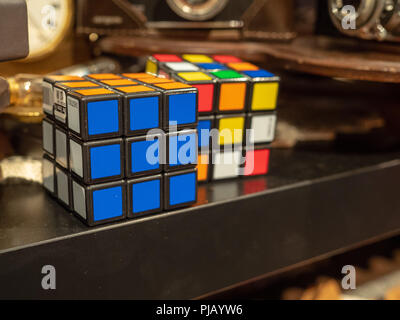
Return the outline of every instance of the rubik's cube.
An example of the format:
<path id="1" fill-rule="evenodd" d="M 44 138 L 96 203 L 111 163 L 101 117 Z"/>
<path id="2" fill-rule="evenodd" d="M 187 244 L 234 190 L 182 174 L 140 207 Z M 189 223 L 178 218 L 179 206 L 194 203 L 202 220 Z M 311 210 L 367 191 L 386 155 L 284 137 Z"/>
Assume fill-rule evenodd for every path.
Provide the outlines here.
<path id="1" fill-rule="evenodd" d="M 148 58 L 146 66 L 147 72 L 190 85 L 198 89 L 198 109 L 199 113 L 198 128 L 199 139 L 198 170 L 198 179 L 202 182 L 247 176 L 263 175 L 267 173 L 270 153 L 269 144 L 274 140 L 277 116 L 276 111 L 279 87 L 279 77 L 250 63 L 229 55 L 216 55 L 210 56 L 199 54 L 185 54 L 181 55 L 165 54 L 155 54 Z"/>
<path id="2" fill-rule="evenodd" d="M 167 210 L 189 206 L 197 201 L 197 171 L 196 166 L 198 150 L 197 139 L 198 113 L 198 91 L 195 87 L 171 80 L 167 80 L 147 74 L 140 73 L 119 75 L 113 74 L 92 74 L 83 78 L 68 76 L 47 76 L 43 82 L 43 104 L 45 115 L 43 122 L 43 183 L 45 188 L 64 205 L 89 225 L 94 225 L 161 212 Z"/>

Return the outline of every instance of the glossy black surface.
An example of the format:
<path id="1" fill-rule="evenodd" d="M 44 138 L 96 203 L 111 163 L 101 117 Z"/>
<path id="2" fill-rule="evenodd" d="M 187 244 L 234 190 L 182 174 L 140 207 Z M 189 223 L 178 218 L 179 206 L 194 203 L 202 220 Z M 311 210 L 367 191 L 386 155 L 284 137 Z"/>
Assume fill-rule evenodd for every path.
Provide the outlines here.
<path id="1" fill-rule="evenodd" d="M 398 186 L 400 175 L 399 153 L 365 154 L 338 153 L 331 150 L 314 149 L 310 150 L 273 150 L 271 174 L 265 177 L 222 182 L 199 186 L 198 204 L 194 207 L 140 219 L 92 228 L 86 227 L 44 192 L 39 184 L 0 185 L 0 294 L 1 298 L 192 298 L 322 255 L 345 249 L 376 237 L 397 233 L 400 229 Z M 57 290 L 53 292 L 40 289 L 41 267 L 45 264 L 54 264 L 57 269 Z"/>
<path id="2" fill-rule="evenodd" d="M 392 160 L 396 158 L 396 154 L 373 154 L 367 155 L 353 154 L 339 154 L 332 151 L 307 151 L 273 150 L 271 157 L 270 175 L 263 177 L 223 181 L 216 183 L 200 185 L 198 195 L 198 205 L 209 203 L 217 203 L 260 192 L 271 191 L 283 187 L 289 187 L 295 184 L 354 170 Z M 20 184 L 0 185 L 0 251 L 7 250 L 65 236 L 70 236 L 80 233 L 133 222 L 133 220 L 125 221 L 94 228 L 89 228 L 83 224 L 44 191 L 40 184 Z M 149 217 L 157 220 L 158 215 Z M 176 210 L 166 214 L 175 214 Z"/>

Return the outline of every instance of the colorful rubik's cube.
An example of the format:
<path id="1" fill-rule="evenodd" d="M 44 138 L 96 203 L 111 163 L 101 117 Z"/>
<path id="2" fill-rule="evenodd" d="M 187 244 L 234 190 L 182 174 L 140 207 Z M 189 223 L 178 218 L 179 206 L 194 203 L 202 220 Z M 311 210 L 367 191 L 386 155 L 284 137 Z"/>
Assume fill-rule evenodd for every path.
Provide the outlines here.
<path id="1" fill-rule="evenodd" d="M 147 73 L 159 75 L 167 79 L 172 79 L 192 86 L 198 89 L 198 109 L 199 113 L 198 126 L 199 142 L 198 167 L 198 179 L 202 182 L 246 176 L 265 175 L 268 171 L 269 157 L 270 153 L 269 144 L 274 140 L 276 124 L 276 111 L 279 87 L 279 77 L 250 63 L 229 55 L 216 55 L 210 56 L 198 54 L 185 54 L 181 55 L 165 54 L 156 54 L 148 58 L 146 68 Z M 213 128 L 218 130 L 216 135 L 207 135 Z M 224 148 L 232 146 L 231 150 Z"/>
<path id="2" fill-rule="evenodd" d="M 118 75 L 114 74 L 91 74 L 84 78 L 64 76 L 49 76 L 44 79 L 44 108 L 46 117 L 43 121 L 43 186 L 64 205 L 89 225 L 94 225 L 161 212 L 165 210 L 189 206 L 197 201 L 197 171 L 196 166 L 198 149 L 197 140 L 198 115 L 197 110 L 197 89 L 189 85 L 159 78 L 151 75 L 139 73 Z"/>

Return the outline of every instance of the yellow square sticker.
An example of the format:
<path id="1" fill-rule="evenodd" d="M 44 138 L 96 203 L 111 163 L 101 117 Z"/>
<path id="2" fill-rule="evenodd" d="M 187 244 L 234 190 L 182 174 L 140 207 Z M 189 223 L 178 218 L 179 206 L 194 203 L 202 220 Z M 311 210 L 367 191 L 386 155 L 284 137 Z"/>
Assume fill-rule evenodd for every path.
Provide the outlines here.
<path id="1" fill-rule="evenodd" d="M 205 55 L 195 54 L 184 54 L 183 57 L 186 60 L 193 63 L 209 63 L 213 62 L 213 59 Z"/>
<path id="2" fill-rule="evenodd" d="M 185 80 L 190 82 L 195 81 L 209 81 L 213 79 L 208 75 L 202 72 L 180 72 L 182 73 L 178 73 L 178 76 Z"/>
<path id="3" fill-rule="evenodd" d="M 244 128 L 245 120 L 243 116 L 238 117 L 234 117 L 224 118 L 220 119 L 219 124 L 219 145 L 237 144 L 243 142 Z"/>
<path id="4" fill-rule="evenodd" d="M 146 64 L 146 68 L 145 69 L 146 73 L 157 74 L 158 72 L 158 68 L 156 63 L 150 60 L 147 60 Z"/>
<path id="5" fill-rule="evenodd" d="M 254 110 L 274 110 L 276 107 L 278 95 L 279 83 L 256 83 L 254 85 L 252 98 L 251 109 Z"/>

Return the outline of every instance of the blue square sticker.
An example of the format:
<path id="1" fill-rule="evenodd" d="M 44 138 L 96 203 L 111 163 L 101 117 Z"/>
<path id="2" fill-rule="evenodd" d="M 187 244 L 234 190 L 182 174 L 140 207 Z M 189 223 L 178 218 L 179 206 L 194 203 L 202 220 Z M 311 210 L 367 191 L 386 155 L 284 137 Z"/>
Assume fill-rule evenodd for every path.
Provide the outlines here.
<path id="1" fill-rule="evenodd" d="M 161 182 L 159 179 L 148 181 L 136 183 L 132 184 L 131 192 L 132 192 L 131 196 L 132 202 L 132 213 L 135 214 L 152 210 L 159 209 L 161 206 Z"/>
<path id="2" fill-rule="evenodd" d="M 169 150 L 169 165 L 172 166 L 192 164 L 195 164 L 197 159 L 197 134 L 193 132 L 193 133 L 173 135 L 169 136 L 169 142 L 168 146 Z"/>
<path id="3" fill-rule="evenodd" d="M 224 70 L 228 69 L 227 67 L 222 64 L 218 63 L 201 63 L 197 65 L 201 67 L 200 68 L 207 70 Z"/>
<path id="4" fill-rule="evenodd" d="M 248 71 L 244 71 L 243 73 L 252 78 L 265 77 L 265 78 L 274 77 L 275 75 L 265 70 L 261 69 L 260 70 Z"/>
<path id="5" fill-rule="evenodd" d="M 112 144 L 114 145 L 99 146 L 90 148 L 90 170 L 92 179 L 104 178 L 108 177 L 117 176 L 121 174 L 121 155 L 120 144 Z"/>
<path id="6" fill-rule="evenodd" d="M 139 130 L 156 128 L 160 127 L 159 118 L 159 97 L 145 97 L 143 98 L 134 98 L 129 100 L 130 108 L 130 130 L 132 131 Z"/>
<path id="7" fill-rule="evenodd" d="M 103 101 L 89 102 L 87 105 L 88 132 L 89 135 L 93 135 L 113 133 L 117 133 L 119 130 L 119 100 L 105 100 Z"/>
<path id="8" fill-rule="evenodd" d="M 155 140 L 147 141 L 136 141 L 131 143 L 131 172 L 134 173 L 142 172 L 152 170 L 156 170 L 160 168 L 160 153 L 159 149 L 160 145 L 160 141 L 157 137 Z"/>
<path id="9" fill-rule="evenodd" d="M 93 217 L 94 221 L 98 221 L 123 216 L 123 195 L 122 186 L 115 187 L 98 190 L 93 191 Z"/>
<path id="10" fill-rule="evenodd" d="M 185 203 L 194 201 L 196 198 L 196 186 L 197 182 L 196 179 L 196 175 L 193 171 L 193 173 L 188 173 L 169 177 L 169 203 L 171 206 Z"/>
<path id="11" fill-rule="evenodd" d="M 209 146 L 210 138 L 210 130 L 212 129 L 211 120 L 199 120 L 198 125 L 198 141 L 199 147 L 207 147 Z"/>
<path id="12" fill-rule="evenodd" d="M 179 125 L 190 124 L 196 122 L 197 106 L 197 93 L 186 93 L 184 94 L 174 94 L 169 96 L 169 121 L 170 125 Z"/>

